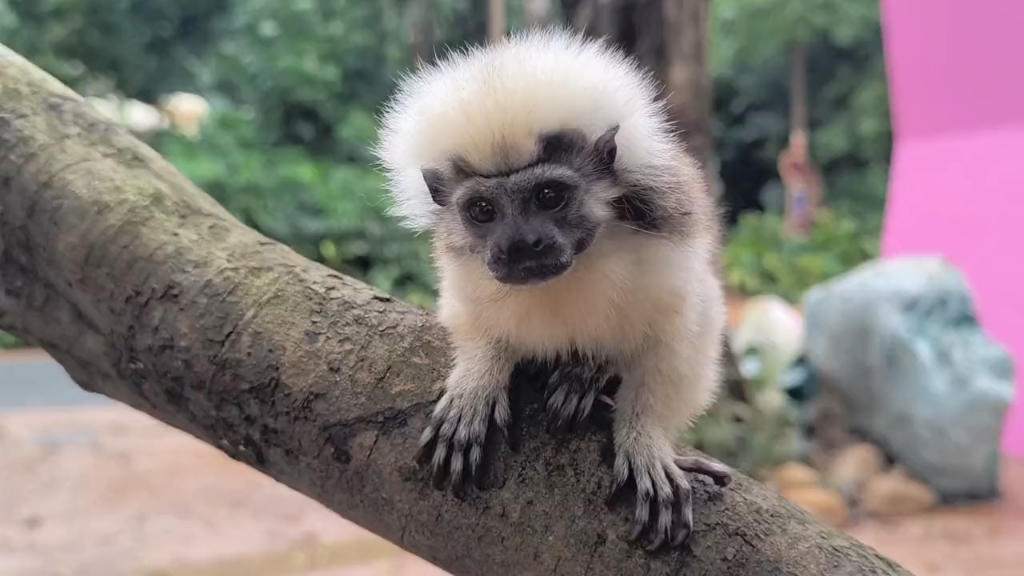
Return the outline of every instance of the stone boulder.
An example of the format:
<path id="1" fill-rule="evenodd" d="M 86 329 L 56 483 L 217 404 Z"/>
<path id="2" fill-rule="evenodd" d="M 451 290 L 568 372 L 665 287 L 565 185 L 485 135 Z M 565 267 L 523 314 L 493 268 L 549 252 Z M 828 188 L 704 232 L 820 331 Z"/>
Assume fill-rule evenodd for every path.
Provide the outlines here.
<path id="1" fill-rule="evenodd" d="M 822 385 L 841 397 L 851 429 L 875 441 L 913 475 L 929 485 L 946 501 L 993 497 L 999 494 L 999 449 L 1004 416 L 1014 396 L 1014 370 L 1010 355 L 983 332 L 977 321 L 970 291 L 964 277 L 942 257 L 923 256 L 875 260 L 809 290 L 802 301 L 806 325 L 806 354 Z"/>

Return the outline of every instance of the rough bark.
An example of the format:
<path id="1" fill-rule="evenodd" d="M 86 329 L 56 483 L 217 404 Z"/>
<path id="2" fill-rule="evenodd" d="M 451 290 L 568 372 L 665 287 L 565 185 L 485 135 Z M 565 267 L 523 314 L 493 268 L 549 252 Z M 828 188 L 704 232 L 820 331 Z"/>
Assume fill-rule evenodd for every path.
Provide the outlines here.
<path id="1" fill-rule="evenodd" d="M 243 226 L 150 149 L 91 111 L 79 96 L 0 45 L 0 326 L 46 349 L 82 388 L 112 397 L 190 433 L 402 547 L 458 575 L 511 574 L 864 575 L 908 573 L 847 536 L 820 525 L 754 481 L 742 477 L 722 492 L 698 481 L 694 505 L 695 532 L 682 551 L 651 556 L 621 540 L 630 518 L 629 504 L 605 507 L 607 428 L 596 426 L 562 439 L 544 433 L 535 390 L 517 383 L 514 398 L 521 407 L 522 450 L 515 455 L 502 448 L 487 480 L 491 489 L 460 500 L 430 488 L 423 473 L 411 464 L 419 434 L 448 369 L 450 353 L 444 332 L 429 315 L 308 260 Z"/>

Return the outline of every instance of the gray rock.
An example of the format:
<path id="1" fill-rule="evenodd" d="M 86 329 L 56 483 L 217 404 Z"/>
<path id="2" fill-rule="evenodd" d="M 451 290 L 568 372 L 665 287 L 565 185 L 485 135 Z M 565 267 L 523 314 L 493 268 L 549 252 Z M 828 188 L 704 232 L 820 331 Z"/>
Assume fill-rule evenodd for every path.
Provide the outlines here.
<path id="1" fill-rule="evenodd" d="M 1004 416 L 1014 397 L 1014 366 L 1008 352 L 985 335 L 977 321 L 969 288 L 962 274 L 942 257 L 923 256 L 894 258 L 870 262 L 808 291 L 803 302 L 806 326 L 807 357 L 824 385 L 834 389 L 845 403 L 851 428 L 877 442 L 912 474 L 935 489 L 947 501 L 993 497 L 999 494 L 999 450 Z"/>

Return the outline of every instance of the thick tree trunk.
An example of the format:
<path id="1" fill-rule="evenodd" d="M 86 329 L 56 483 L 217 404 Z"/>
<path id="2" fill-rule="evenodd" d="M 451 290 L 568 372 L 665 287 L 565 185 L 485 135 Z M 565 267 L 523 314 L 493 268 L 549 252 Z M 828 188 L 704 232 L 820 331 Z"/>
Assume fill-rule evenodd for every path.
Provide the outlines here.
<path id="1" fill-rule="evenodd" d="M 432 49 L 434 40 L 433 33 L 435 10 L 435 0 L 415 0 L 409 4 L 410 16 L 410 43 L 420 65 L 430 63 L 433 59 Z"/>
<path id="2" fill-rule="evenodd" d="M 695 532 L 682 552 L 652 556 L 621 541 L 631 515 L 630 506 L 604 506 L 609 471 L 602 458 L 608 430 L 590 428 L 560 440 L 543 433 L 534 390 L 517 384 L 514 398 L 523 405 L 519 428 L 528 431 L 519 454 L 501 452 L 488 478 L 492 489 L 460 500 L 429 488 L 425 475 L 411 464 L 417 440 L 449 366 L 450 351 L 443 330 L 427 315 L 298 255 L 243 226 L 151 150 L 92 111 L 79 96 L 0 45 L 0 326 L 46 349 L 83 388 L 110 396 L 190 433 L 406 549 L 458 575 L 529 574 L 581 574 L 878 575 L 908 573 L 849 537 L 820 525 L 749 478 L 741 478 L 721 492 L 698 481 L 694 506 Z"/>
<path id="3" fill-rule="evenodd" d="M 711 184 L 715 184 L 713 168 L 714 164 L 714 146 L 711 127 L 712 103 L 712 84 L 708 68 L 709 46 L 708 28 L 710 15 L 710 0 L 662 0 L 665 53 L 664 83 L 667 99 L 684 135 L 690 150 L 707 169 Z"/>
<path id="4" fill-rule="evenodd" d="M 487 23 L 487 34 L 489 42 L 497 42 L 503 39 L 507 31 L 507 5 L 506 0 L 487 0 L 488 4 Z"/>

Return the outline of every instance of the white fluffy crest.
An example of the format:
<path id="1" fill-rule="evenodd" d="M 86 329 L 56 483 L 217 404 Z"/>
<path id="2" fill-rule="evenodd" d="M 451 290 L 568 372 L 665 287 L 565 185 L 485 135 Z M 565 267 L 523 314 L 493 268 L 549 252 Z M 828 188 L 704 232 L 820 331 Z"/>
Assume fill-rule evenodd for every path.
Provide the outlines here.
<path id="1" fill-rule="evenodd" d="M 617 167 L 630 169 L 636 175 L 656 179 L 668 166 L 677 145 L 652 77 L 631 58 L 606 43 L 558 27 L 518 31 L 499 43 L 450 52 L 437 62 L 402 77 L 395 95 L 386 105 L 380 122 L 379 141 L 375 149 L 386 177 L 394 204 L 390 212 L 412 229 L 423 230 L 431 228 L 437 207 L 432 201 L 421 173 L 423 168 L 438 166 L 457 155 L 479 170 L 522 166 L 535 154 L 539 135 L 553 131 L 577 128 L 593 139 L 617 124 Z"/>

